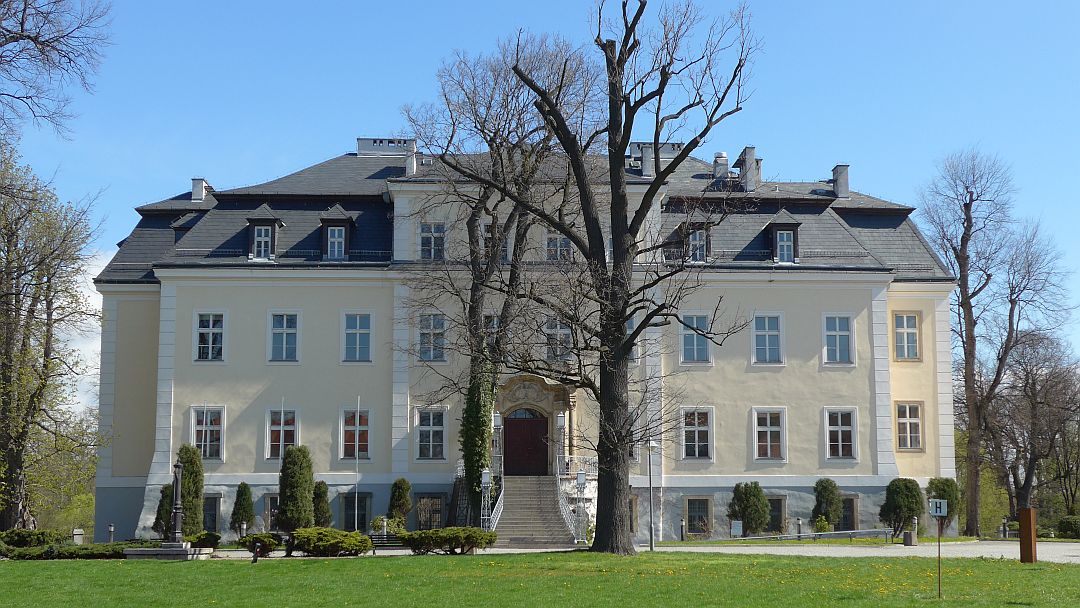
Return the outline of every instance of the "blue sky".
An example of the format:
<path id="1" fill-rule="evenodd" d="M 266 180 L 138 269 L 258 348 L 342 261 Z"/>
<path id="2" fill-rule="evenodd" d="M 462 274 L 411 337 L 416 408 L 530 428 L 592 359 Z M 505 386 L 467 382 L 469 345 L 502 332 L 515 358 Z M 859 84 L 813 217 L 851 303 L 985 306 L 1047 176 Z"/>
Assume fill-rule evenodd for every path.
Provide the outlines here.
<path id="1" fill-rule="evenodd" d="M 20 148 L 26 162 L 52 181 L 61 198 L 76 199 L 100 193 L 96 207 L 104 223 L 99 248 L 109 253 L 138 220 L 132 207 L 188 190 L 191 176 L 204 176 L 218 189 L 262 182 L 350 150 L 356 137 L 401 134 L 400 106 L 433 99 L 435 70 L 456 48 L 481 53 L 518 29 L 559 33 L 583 44 L 590 40 L 592 0 L 537 2 L 311 2 L 298 11 L 296 2 L 114 2 L 112 38 L 92 94 L 76 92 L 66 139 L 46 127 L 26 127 Z M 754 67 L 754 94 L 743 113 L 721 126 L 702 151 L 702 158 L 725 149 L 733 158 L 744 145 L 756 145 L 766 178 L 823 180 L 835 163 L 850 163 L 852 188 L 911 205 L 943 154 L 974 144 L 1003 157 L 1015 173 L 1018 215 L 1042 218 L 1076 268 L 1080 255 L 1068 249 L 1080 225 L 1071 178 L 1080 163 L 1080 47 L 1074 26 L 1080 21 L 1080 2 L 903 2 L 804 2 L 791 0 L 753 3 L 754 27 L 765 45 Z M 727 11 L 729 3 L 701 2 L 706 11 Z M 1072 291 L 1080 294 L 1080 277 L 1072 277 Z"/>

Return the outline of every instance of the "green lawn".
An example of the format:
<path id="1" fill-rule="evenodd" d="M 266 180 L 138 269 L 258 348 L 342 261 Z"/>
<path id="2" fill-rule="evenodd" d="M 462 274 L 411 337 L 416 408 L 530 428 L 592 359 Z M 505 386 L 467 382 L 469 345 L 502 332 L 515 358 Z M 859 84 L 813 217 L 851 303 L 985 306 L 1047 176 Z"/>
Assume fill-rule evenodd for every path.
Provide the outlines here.
<path id="1" fill-rule="evenodd" d="M 655 553 L 625 558 L 578 553 L 567 554 L 395 557 L 340 559 L 266 559 L 256 564 L 235 560 L 215 560 L 200 562 L 105 561 L 0 562 L 0 605 L 7 606 L 287 606 L 436 606 L 480 605 L 501 606 L 770 606 L 901 606 L 936 603 L 936 561 L 923 558 L 851 559 Z M 957 559 L 944 561 L 946 605 L 982 605 L 1071 606 L 1080 598 L 1080 566 L 1043 563 L 1028 566 L 1005 560 Z"/>

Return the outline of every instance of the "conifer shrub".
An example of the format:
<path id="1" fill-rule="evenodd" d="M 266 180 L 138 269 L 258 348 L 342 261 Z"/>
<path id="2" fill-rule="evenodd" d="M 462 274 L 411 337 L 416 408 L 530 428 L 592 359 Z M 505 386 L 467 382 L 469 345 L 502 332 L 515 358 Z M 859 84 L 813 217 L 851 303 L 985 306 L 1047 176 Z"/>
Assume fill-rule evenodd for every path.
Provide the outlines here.
<path id="1" fill-rule="evenodd" d="M 1075 539 L 1080 539 L 1080 516 L 1067 516 L 1061 518 L 1057 524 L 1057 532 L 1060 537 Z"/>
<path id="2" fill-rule="evenodd" d="M 241 524 L 246 522 L 248 531 L 253 528 L 255 519 L 254 504 L 250 487 L 245 482 L 241 482 L 238 486 L 229 525 L 229 529 L 238 535 L 241 533 Z"/>
<path id="3" fill-rule="evenodd" d="M 250 534 L 238 540 L 238 543 L 247 550 L 253 554 L 257 553 L 258 557 L 266 557 L 273 551 L 279 549 L 282 545 L 282 537 L 278 534 L 267 532 Z"/>
<path id="4" fill-rule="evenodd" d="M 947 516 L 945 520 L 945 528 L 950 525 L 958 512 L 960 500 L 960 489 L 958 484 L 955 479 L 949 478 L 936 477 L 929 480 L 927 488 L 927 497 L 930 499 L 943 499 L 947 501 Z"/>
<path id="5" fill-rule="evenodd" d="M 313 518 L 315 527 L 325 528 L 330 526 L 332 521 L 332 513 L 329 500 L 327 484 L 323 481 L 315 482 L 313 497 Z"/>
<path id="6" fill-rule="evenodd" d="M 407 532 L 398 535 L 399 540 L 415 554 L 420 555 L 434 552 L 449 555 L 457 555 L 470 553 L 476 550 L 486 548 L 494 544 L 497 539 L 496 532 L 486 532 L 480 528 L 468 527 L 450 527 L 438 529 Z"/>
<path id="7" fill-rule="evenodd" d="M 398 535 L 406 531 L 406 520 L 403 518 L 389 518 L 380 515 L 373 519 L 371 523 L 371 530 L 373 534 L 382 534 L 383 524 L 386 523 L 387 533 Z"/>
<path id="8" fill-rule="evenodd" d="M 314 523 L 313 497 L 314 493 L 314 480 L 310 452 L 306 446 L 288 446 L 284 452 L 279 479 L 279 509 L 276 520 L 278 525 L 283 531 L 290 532 L 298 529 L 312 527 Z M 286 546 L 286 554 L 290 556 L 293 548 L 291 537 Z"/>
<path id="9" fill-rule="evenodd" d="M 768 501 L 759 483 L 755 481 L 753 482 L 739 483 L 735 484 L 733 497 L 728 506 L 727 515 L 730 520 L 741 520 L 743 524 L 743 536 L 755 535 L 761 533 L 768 525 L 770 517 L 770 510 Z"/>
<path id="10" fill-rule="evenodd" d="M 834 529 L 842 517 L 843 502 L 839 487 L 835 481 L 829 478 L 821 478 L 814 484 L 815 504 L 811 516 L 811 521 L 813 521 L 816 529 L 816 522 L 819 517 L 824 517 L 830 528 Z"/>
<path id="11" fill-rule="evenodd" d="M 325 527 L 310 527 L 296 530 L 293 534 L 293 541 L 294 549 L 300 551 L 309 556 L 331 557 L 338 556 L 352 556 L 365 554 L 373 548 L 370 538 L 358 532 L 351 532 Z"/>
<path id="12" fill-rule="evenodd" d="M 44 546 L 52 544 L 63 544 L 71 541 L 69 533 L 61 530 L 43 529 L 30 530 L 17 528 L 0 532 L 0 542 L 10 548 L 20 548 Z"/>
<path id="13" fill-rule="evenodd" d="M 203 530 L 203 500 L 204 480 L 201 453 L 194 445 L 185 444 L 178 450 L 178 459 L 183 466 L 181 481 L 181 503 L 183 510 L 182 531 L 185 536 L 194 536 Z"/>
<path id="14" fill-rule="evenodd" d="M 173 496 L 172 487 L 171 483 L 161 486 L 159 500 L 154 521 L 152 525 L 152 530 L 158 533 L 162 539 L 165 539 L 171 531 Z"/>
<path id="15" fill-rule="evenodd" d="M 924 500 L 922 491 L 915 479 L 905 478 L 896 478 L 890 482 L 886 488 L 886 498 L 879 511 L 879 518 L 882 523 L 892 528 L 894 536 L 900 534 L 906 527 L 910 527 L 913 518 L 922 515 L 924 507 Z"/>
<path id="16" fill-rule="evenodd" d="M 406 478 L 398 478 L 393 483 L 391 490 L 387 517 L 394 518 L 406 519 L 408 514 L 412 510 L 411 493 L 411 484 Z"/>
<path id="17" fill-rule="evenodd" d="M 220 545 L 221 535 L 215 532 L 203 531 L 193 535 L 184 537 L 185 541 L 190 543 L 193 548 L 208 548 L 215 549 Z"/>

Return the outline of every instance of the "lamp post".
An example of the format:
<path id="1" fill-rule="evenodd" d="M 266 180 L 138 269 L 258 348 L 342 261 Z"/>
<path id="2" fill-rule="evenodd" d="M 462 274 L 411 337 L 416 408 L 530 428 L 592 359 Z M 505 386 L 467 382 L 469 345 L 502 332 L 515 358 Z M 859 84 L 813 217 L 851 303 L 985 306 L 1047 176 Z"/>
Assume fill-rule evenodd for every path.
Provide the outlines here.
<path id="1" fill-rule="evenodd" d="M 491 525 L 491 511 L 490 498 L 492 483 L 492 474 L 490 468 L 484 468 L 481 473 L 481 487 L 482 491 L 481 510 L 481 526 L 484 531 L 490 531 Z"/>
<path id="2" fill-rule="evenodd" d="M 183 544 L 182 526 L 183 516 L 183 509 L 181 499 L 181 484 L 183 465 L 178 459 L 173 467 L 174 474 L 173 485 L 172 531 L 170 537 L 170 542 L 176 544 Z"/>
<path id="3" fill-rule="evenodd" d="M 648 444 L 648 472 L 649 494 L 649 547 L 650 551 L 655 551 L 654 530 L 654 497 L 653 474 L 653 452 L 657 449 L 658 445 L 656 441 L 650 440 Z"/>
<path id="4" fill-rule="evenodd" d="M 109 523 L 108 526 L 108 543 L 114 543 L 114 537 L 115 527 L 113 523 Z"/>
<path id="5" fill-rule="evenodd" d="M 493 463 L 495 471 L 495 475 L 501 478 L 503 475 L 503 464 L 501 434 L 503 424 L 501 415 L 498 411 L 494 411 L 492 416 L 493 428 L 492 438 L 493 442 Z"/>
<path id="6" fill-rule="evenodd" d="M 557 469 L 556 476 L 563 474 L 564 460 L 564 447 L 565 441 L 564 437 L 565 429 L 566 416 L 565 412 L 561 412 L 556 415 L 557 443 L 556 465 Z"/>
<path id="7" fill-rule="evenodd" d="M 578 539 L 587 543 L 587 535 L 586 520 L 584 504 L 584 495 L 586 484 L 586 473 L 583 469 L 577 472 L 576 482 L 578 497 Z"/>

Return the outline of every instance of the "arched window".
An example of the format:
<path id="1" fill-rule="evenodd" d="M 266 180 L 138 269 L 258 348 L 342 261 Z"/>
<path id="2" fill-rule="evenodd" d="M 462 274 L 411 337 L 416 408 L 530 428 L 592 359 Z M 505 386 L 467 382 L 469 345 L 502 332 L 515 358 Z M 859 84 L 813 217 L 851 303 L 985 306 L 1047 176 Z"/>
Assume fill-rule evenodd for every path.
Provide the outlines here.
<path id="1" fill-rule="evenodd" d="M 541 419 L 545 417 L 535 410 L 527 408 L 521 408 L 509 414 L 506 418 L 511 419 Z"/>

